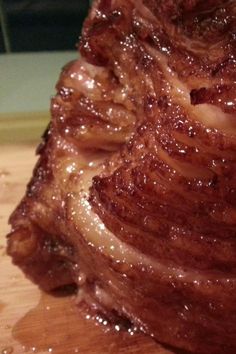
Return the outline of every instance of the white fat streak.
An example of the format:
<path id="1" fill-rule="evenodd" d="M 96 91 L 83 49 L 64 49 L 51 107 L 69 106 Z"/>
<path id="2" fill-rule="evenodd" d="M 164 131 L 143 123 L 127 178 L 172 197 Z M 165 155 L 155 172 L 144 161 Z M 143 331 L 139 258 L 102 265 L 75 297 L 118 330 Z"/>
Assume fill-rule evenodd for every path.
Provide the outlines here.
<path id="1" fill-rule="evenodd" d="M 144 44 L 150 55 L 157 60 L 161 68 L 166 79 L 170 85 L 170 94 L 173 98 L 174 101 L 184 107 L 187 111 L 192 119 L 200 122 L 208 128 L 212 128 L 217 129 L 223 133 L 236 133 L 236 127 L 234 121 L 235 120 L 233 115 L 225 113 L 219 108 L 213 105 L 209 104 L 200 104 L 195 106 L 191 104 L 190 98 L 190 94 L 189 89 L 187 85 L 180 81 L 177 74 L 170 68 L 168 64 L 167 59 L 163 54 L 149 46 L 149 45 Z"/>
<path id="2" fill-rule="evenodd" d="M 70 67 L 66 69 L 66 77 L 62 75 L 62 80 L 61 85 L 70 88 L 72 88 L 80 93 L 92 98 L 95 97 L 100 97 L 101 94 L 99 86 L 96 80 L 96 76 L 106 71 L 106 69 L 98 67 L 88 64 L 85 60 L 81 58 L 71 63 Z"/>

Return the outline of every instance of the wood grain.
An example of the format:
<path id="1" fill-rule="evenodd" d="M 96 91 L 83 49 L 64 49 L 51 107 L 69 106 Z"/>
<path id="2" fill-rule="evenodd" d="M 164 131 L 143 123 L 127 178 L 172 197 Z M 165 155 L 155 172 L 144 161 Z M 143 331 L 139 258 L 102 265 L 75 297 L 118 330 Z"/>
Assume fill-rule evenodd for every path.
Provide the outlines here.
<path id="1" fill-rule="evenodd" d="M 10 258 L 6 255 L 5 248 L 6 241 L 5 236 L 9 230 L 7 220 L 10 214 L 24 193 L 26 184 L 30 177 L 33 166 L 37 160 L 34 154 L 35 146 L 31 145 L 11 145 L 1 146 L 0 155 L 0 225 L 0 268 L 1 272 L 0 283 L 0 353 L 4 354 L 17 353 L 47 353 L 68 354 L 73 353 L 88 354 L 120 354 L 124 353 L 131 354 L 168 354 L 173 353 L 158 344 L 150 338 L 142 334 L 123 331 L 116 331 L 98 323 L 94 318 L 79 309 L 76 305 L 73 296 L 59 296 L 42 293 L 36 286 L 26 279 L 19 269 L 11 264 Z"/>

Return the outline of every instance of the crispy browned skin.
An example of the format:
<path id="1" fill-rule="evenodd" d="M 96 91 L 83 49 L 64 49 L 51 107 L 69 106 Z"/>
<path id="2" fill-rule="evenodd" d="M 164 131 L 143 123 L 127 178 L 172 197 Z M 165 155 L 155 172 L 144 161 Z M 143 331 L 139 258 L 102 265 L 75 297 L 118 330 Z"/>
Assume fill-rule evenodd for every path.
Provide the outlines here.
<path id="1" fill-rule="evenodd" d="M 11 217 L 12 232 L 9 236 L 8 252 L 29 277 L 46 290 L 72 283 L 80 284 L 88 300 L 96 303 L 104 311 L 114 310 L 132 321 L 160 341 L 198 353 L 227 354 L 236 352 L 236 125 L 235 117 L 236 97 L 236 1 L 202 0 L 101 0 L 96 1 L 85 24 L 80 45 L 81 59 L 65 66 L 57 87 L 57 94 L 52 103 L 52 118 L 50 126 L 38 151 L 40 157 L 25 197 Z"/>

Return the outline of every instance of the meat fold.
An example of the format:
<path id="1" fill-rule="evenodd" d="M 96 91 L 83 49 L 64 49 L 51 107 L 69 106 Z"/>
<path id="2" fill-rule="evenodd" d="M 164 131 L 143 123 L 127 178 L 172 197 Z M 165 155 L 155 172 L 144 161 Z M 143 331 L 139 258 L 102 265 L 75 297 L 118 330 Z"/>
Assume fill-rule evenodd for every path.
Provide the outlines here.
<path id="1" fill-rule="evenodd" d="M 80 58 L 64 67 L 57 86 L 57 93 L 51 104 L 52 120 L 37 151 L 39 158 L 23 199 L 10 218 L 12 230 L 8 237 L 8 253 L 30 278 L 46 291 L 72 283 L 78 286 L 78 296 L 108 315 L 114 313 L 129 319 L 143 331 L 164 343 L 196 353 L 217 354 L 236 353 L 236 118 L 235 114 L 236 100 L 235 88 L 236 76 L 236 1 L 217 0 L 213 1 L 191 0 L 99 0 L 94 2 L 89 15 L 85 22 L 79 46 Z"/>

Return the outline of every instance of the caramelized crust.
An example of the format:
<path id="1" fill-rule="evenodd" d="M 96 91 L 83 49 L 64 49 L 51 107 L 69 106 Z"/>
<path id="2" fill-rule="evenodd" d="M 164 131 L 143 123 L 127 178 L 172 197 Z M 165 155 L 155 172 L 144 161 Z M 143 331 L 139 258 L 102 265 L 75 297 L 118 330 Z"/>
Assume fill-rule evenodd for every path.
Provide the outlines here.
<path id="1" fill-rule="evenodd" d="M 96 0 L 85 23 L 79 47 L 82 58 L 69 64 L 63 69 L 51 107 L 52 117 L 50 125 L 38 150 L 39 158 L 25 196 L 11 217 L 12 232 L 8 237 L 8 252 L 29 277 L 46 290 L 72 283 L 79 285 L 79 294 L 107 313 L 115 312 L 129 319 L 146 332 L 162 342 L 197 353 L 218 354 L 236 352 L 236 125 L 235 117 L 236 103 L 235 87 L 236 77 L 236 2 L 231 0 L 204 1 L 200 0 Z"/>

